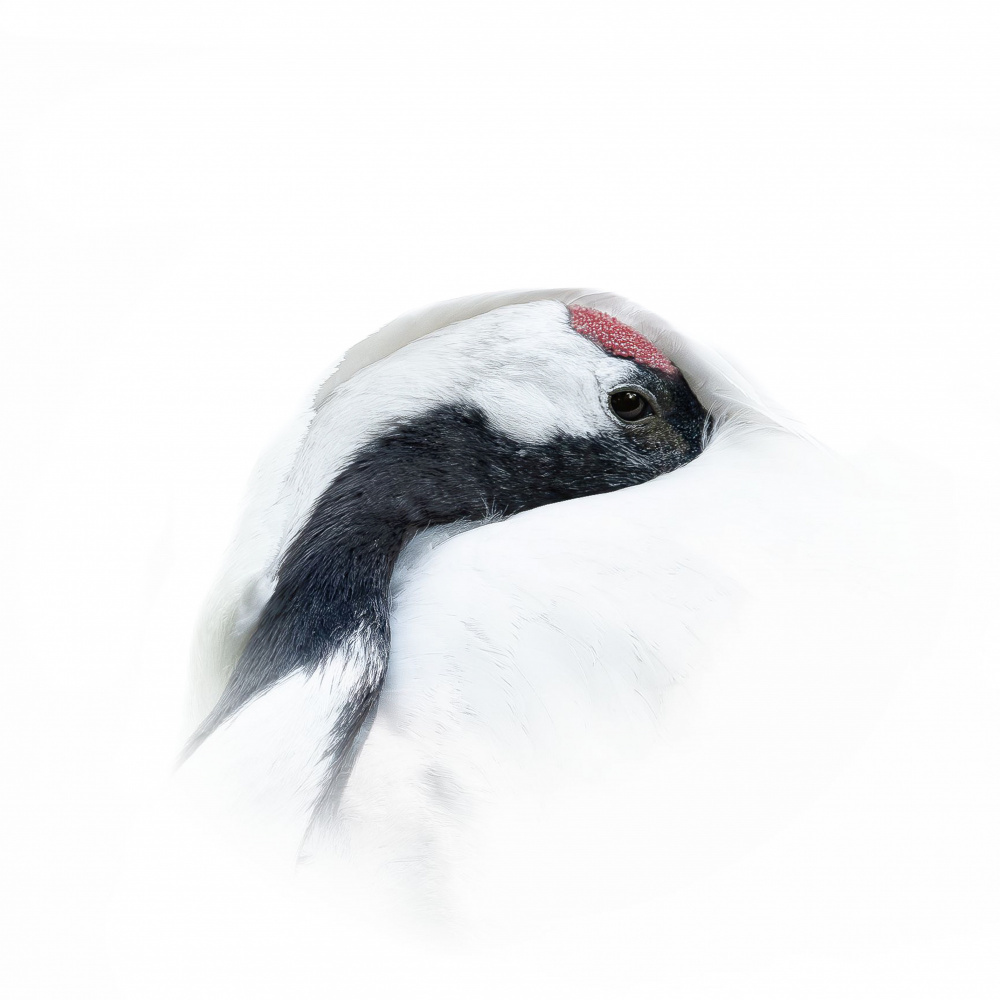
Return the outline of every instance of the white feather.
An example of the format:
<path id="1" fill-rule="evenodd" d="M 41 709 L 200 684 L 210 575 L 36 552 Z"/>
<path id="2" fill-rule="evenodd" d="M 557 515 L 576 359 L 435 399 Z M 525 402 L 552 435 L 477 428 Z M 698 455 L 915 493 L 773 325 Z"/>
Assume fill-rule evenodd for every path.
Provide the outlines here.
<path id="1" fill-rule="evenodd" d="M 374 436 L 382 425 L 425 407 L 429 401 L 463 393 L 468 398 L 492 383 L 492 411 L 502 415 L 506 400 L 521 400 L 525 382 L 545 385 L 537 376 L 565 379 L 573 373 L 573 357 L 592 349 L 583 338 L 569 332 L 561 343 L 566 355 L 540 367 L 523 367 L 523 337 L 505 354 L 499 324 L 485 316 L 493 310 L 535 304 L 524 319 L 547 318 L 551 325 L 566 325 L 564 315 L 553 312 L 551 302 L 597 307 L 631 325 L 676 362 L 720 426 L 792 426 L 734 368 L 709 349 L 692 344 L 661 319 L 618 296 L 569 288 L 474 296 L 453 300 L 397 319 L 346 352 L 336 371 L 322 385 L 309 412 L 297 418 L 255 470 L 244 515 L 225 567 L 206 604 L 196 642 L 191 681 L 191 720 L 197 722 L 214 704 L 273 588 L 277 560 L 320 491 L 359 443 Z M 447 337 L 439 336 L 443 352 L 408 353 L 405 348 L 454 324 L 470 321 L 456 333 L 464 341 L 460 364 L 449 355 Z M 531 439 L 534 427 L 509 407 L 507 426 Z M 476 364 L 491 377 L 476 380 Z M 376 374 L 364 371 L 382 361 Z M 544 402 L 544 392 L 531 402 Z"/>
<path id="2" fill-rule="evenodd" d="M 198 666 L 203 694 L 217 694 L 272 588 L 277 562 L 322 489 L 356 448 L 394 420 L 450 398 L 481 402 L 502 426 L 528 441 L 547 420 L 572 421 L 574 414 L 544 414 L 550 380 L 578 378 L 579 433 L 603 417 L 591 408 L 594 372 L 613 385 L 616 363 L 568 328 L 564 303 L 584 304 L 612 314 L 639 331 L 676 362 L 722 428 L 696 462 L 642 486 L 541 508 L 467 532 L 463 524 L 424 533 L 409 544 L 394 573 L 391 657 L 379 709 L 340 806 L 337 831 L 339 850 L 395 892 L 402 881 L 422 904 L 475 911 L 478 884 L 487 900 L 511 890 L 480 867 L 504 830 L 508 848 L 533 821 L 554 789 L 581 788 L 582 810 L 596 780 L 609 800 L 662 751 L 674 681 L 697 676 L 724 653 L 732 637 L 770 623 L 769 639 L 779 663 L 797 655 L 814 664 L 842 657 L 835 637 L 822 632 L 838 601 L 853 601 L 856 595 L 831 595 L 816 581 L 800 593 L 794 573 L 818 572 L 850 551 L 850 518 L 837 522 L 854 501 L 836 464 L 721 359 L 677 334 L 662 321 L 617 296 L 562 290 L 462 299 L 396 321 L 348 352 L 336 373 L 320 389 L 307 428 L 290 434 L 299 443 L 293 457 L 272 460 L 273 477 L 241 528 L 230 567 L 209 604 Z M 315 794 L 316 742 L 337 699 L 290 678 L 213 738 L 215 758 L 224 771 L 255 754 L 253 730 L 288 726 L 286 714 L 304 712 L 292 755 L 300 778 L 290 785 Z M 552 876 L 523 859 L 510 885 Z M 276 809 L 300 824 L 309 800 L 305 794 Z M 556 339 L 530 345 L 525 334 L 543 328 Z M 652 828 L 657 814 L 630 821 Z M 747 662 L 768 654 L 750 647 Z"/>

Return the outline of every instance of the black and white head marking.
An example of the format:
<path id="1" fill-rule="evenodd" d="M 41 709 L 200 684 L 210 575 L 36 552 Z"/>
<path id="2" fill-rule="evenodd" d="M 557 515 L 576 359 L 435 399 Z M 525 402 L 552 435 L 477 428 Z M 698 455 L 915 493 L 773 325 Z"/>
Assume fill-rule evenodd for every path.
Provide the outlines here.
<path id="1" fill-rule="evenodd" d="M 507 517 L 547 504 L 623 489 L 672 471 L 694 459 L 703 450 L 708 424 L 706 412 L 679 371 L 641 338 L 614 321 L 608 338 L 593 315 L 586 316 L 587 329 L 560 303 L 542 302 L 495 310 L 489 317 L 519 369 L 491 357 L 481 341 L 470 345 L 457 324 L 405 349 L 419 359 L 422 345 L 434 359 L 470 357 L 468 370 L 452 365 L 450 384 L 438 368 L 427 369 L 430 387 L 396 418 L 384 421 L 373 436 L 358 445 L 313 502 L 279 559 L 275 584 L 218 703 L 188 743 L 189 756 L 258 697 L 290 676 L 337 670 L 337 706 L 322 757 L 322 773 L 312 821 L 332 815 L 375 712 L 390 653 L 390 580 L 398 555 L 412 534 L 435 526 Z M 374 386 L 378 384 L 377 364 L 368 372 Z"/>

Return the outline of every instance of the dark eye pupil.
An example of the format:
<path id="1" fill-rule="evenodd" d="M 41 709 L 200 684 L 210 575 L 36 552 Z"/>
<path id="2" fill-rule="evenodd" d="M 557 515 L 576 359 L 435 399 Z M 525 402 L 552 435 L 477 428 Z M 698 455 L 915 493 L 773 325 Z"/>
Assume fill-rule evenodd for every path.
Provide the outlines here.
<path id="1" fill-rule="evenodd" d="M 622 391 L 611 394 L 610 399 L 610 405 L 617 416 L 621 419 L 627 421 L 636 421 L 650 414 L 652 410 L 646 398 L 637 392 L 629 391 Z"/>

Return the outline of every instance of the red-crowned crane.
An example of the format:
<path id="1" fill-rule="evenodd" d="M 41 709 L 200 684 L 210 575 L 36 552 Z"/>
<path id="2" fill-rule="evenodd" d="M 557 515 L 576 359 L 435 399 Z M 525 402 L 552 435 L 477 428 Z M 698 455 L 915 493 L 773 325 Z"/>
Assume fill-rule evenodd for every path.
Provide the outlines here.
<path id="1" fill-rule="evenodd" d="M 180 778 L 266 837 L 286 837 L 289 850 L 310 855 L 323 840 L 360 842 L 389 860 L 432 869 L 448 851 L 448 826 L 484 788 L 502 786 L 512 761 L 528 762 L 537 748 L 569 741 L 600 766 L 602 714 L 640 729 L 656 711 L 653 701 L 680 669 L 704 608 L 717 597 L 681 550 L 664 550 L 648 527 L 651 510 L 669 522 L 702 505 L 698 472 L 720 481 L 716 450 L 748 462 L 733 440 L 764 449 L 758 432 L 794 437 L 743 379 L 722 360 L 690 344 L 655 316 L 616 296 L 570 289 L 465 298 L 401 318 L 349 351 L 286 448 L 271 460 L 205 617 L 195 679 L 201 720 L 187 746 Z"/>

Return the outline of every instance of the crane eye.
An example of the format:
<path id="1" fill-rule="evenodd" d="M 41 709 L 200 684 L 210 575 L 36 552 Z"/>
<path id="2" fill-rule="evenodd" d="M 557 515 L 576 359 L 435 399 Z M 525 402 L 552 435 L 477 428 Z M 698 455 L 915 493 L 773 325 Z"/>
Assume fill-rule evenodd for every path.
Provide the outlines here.
<path id="1" fill-rule="evenodd" d="M 610 395 L 609 401 L 612 410 L 622 421 L 633 422 L 641 420 L 653 414 L 654 411 L 647 397 L 635 390 L 630 389 L 616 391 Z"/>

